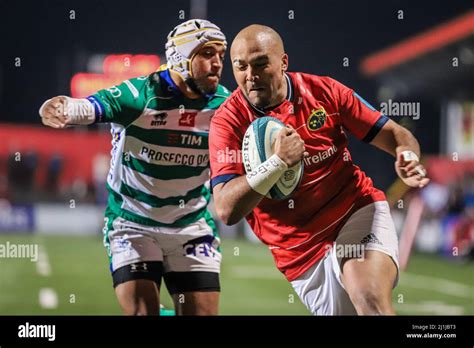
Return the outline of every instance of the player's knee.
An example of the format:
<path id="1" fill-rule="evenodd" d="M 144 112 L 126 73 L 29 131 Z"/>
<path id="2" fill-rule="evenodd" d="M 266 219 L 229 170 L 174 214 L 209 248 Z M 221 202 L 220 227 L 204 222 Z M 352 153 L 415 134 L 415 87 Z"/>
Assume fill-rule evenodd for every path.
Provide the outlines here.
<path id="1" fill-rule="evenodd" d="M 148 315 L 144 312 L 146 311 L 142 311 L 137 307 L 131 306 L 127 308 L 125 308 L 123 309 L 124 315 L 131 316 L 137 316 Z"/>
<path id="2" fill-rule="evenodd" d="M 197 306 L 196 310 L 195 308 L 195 314 L 193 315 L 202 316 L 214 316 L 218 315 L 218 308 L 217 303 L 208 303 L 205 305 Z"/>
<path id="3" fill-rule="evenodd" d="M 188 309 L 183 311 L 181 314 L 181 315 L 188 316 L 214 316 L 218 315 L 218 311 L 210 308 L 191 308 L 193 309 Z"/>
<path id="4" fill-rule="evenodd" d="M 129 284 L 120 286 L 116 288 L 116 294 L 124 315 L 136 316 L 151 315 L 159 315 L 159 298 L 157 294 L 153 292 L 149 291 L 143 291 L 146 289 L 140 289 L 139 294 L 133 289 L 127 288 L 127 285 L 131 285 Z"/>
<path id="5" fill-rule="evenodd" d="M 123 309 L 124 315 L 133 316 L 150 316 L 159 315 L 159 308 L 152 308 L 156 306 L 147 306 L 137 303 L 135 304 L 131 304 L 127 306 L 123 307 Z"/>
<path id="6" fill-rule="evenodd" d="M 393 310 L 390 299 L 385 298 L 388 297 L 376 289 L 363 289 L 354 296 L 351 299 L 359 314 L 366 315 L 388 315 L 393 314 Z"/>

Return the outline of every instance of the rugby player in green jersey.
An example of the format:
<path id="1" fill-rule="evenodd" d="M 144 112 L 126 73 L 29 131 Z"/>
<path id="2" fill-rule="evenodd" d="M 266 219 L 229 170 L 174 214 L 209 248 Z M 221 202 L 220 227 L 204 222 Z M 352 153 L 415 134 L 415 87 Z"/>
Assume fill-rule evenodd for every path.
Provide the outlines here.
<path id="1" fill-rule="evenodd" d="M 62 128 L 72 125 L 88 125 L 100 122 L 110 122 L 112 137 L 112 158 L 107 183 L 109 198 L 105 214 L 104 243 L 108 253 L 115 292 L 124 313 L 131 315 L 158 315 L 160 311 L 160 287 L 162 277 L 172 297 L 177 315 L 217 315 L 220 288 L 219 277 L 221 256 L 215 224 L 207 208 L 210 199 L 209 176 L 208 137 L 210 120 L 216 110 L 229 95 L 227 89 L 219 84 L 226 47 L 226 38 L 217 26 L 206 20 L 193 19 L 177 26 L 168 35 L 166 46 L 167 64 L 151 75 L 128 80 L 117 86 L 102 90 L 82 100 L 59 95 L 46 101 L 40 109 L 43 124 L 55 128 Z"/>

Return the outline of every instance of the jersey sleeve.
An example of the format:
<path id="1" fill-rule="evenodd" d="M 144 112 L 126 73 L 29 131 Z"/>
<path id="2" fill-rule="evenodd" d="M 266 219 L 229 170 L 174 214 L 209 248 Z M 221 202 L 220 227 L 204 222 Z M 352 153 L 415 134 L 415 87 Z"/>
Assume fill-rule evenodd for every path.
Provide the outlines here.
<path id="1" fill-rule="evenodd" d="M 372 141 L 377 134 L 389 119 L 378 111 L 354 91 L 336 80 L 333 80 L 333 90 L 335 90 L 336 97 L 338 100 L 340 117 L 342 124 L 346 129 L 360 140 L 368 143 Z"/>
<path id="2" fill-rule="evenodd" d="M 147 77 L 141 77 L 124 81 L 120 85 L 101 90 L 87 98 L 94 106 L 96 117 L 96 122 L 108 122 L 117 123 L 125 126 L 131 123 L 142 113 L 145 106 L 146 98 L 145 93 Z"/>
<path id="3" fill-rule="evenodd" d="M 241 148 L 244 131 L 236 124 L 229 121 L 236 118 L 234 114 L 223 105 L 217 110 L 212 119 L 210 128 L 209 139 L 210 165 L 211 171 L 211 188 L 215 187 L 217 184 L 227 182 L 237 177 L 246 174 L 242 163 Z"/>

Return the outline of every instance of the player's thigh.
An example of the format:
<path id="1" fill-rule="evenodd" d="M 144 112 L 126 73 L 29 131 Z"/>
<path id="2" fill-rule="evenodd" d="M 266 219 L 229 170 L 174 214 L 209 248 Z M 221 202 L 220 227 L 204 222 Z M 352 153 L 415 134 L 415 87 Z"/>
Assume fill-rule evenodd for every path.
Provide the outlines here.
<path id="1" fill-rule="evenodd" d="M 347 293 L 344 289 L 341 283 L 333 269 L 333 258 L 332 256 L 333 250 L 329 250 L 324 258 L 316 263 L 302 275 L 291 282 L 295 291 L 309 311 L 314 315 L 356 315 L 357 313 Z"/>
<path id="2" fill-rule="evenodd" d="M 396 285 L 398 278 L 398 241 L 394 225 L 390 213 L 390 209 L 386 201 L 374 203 L 364 207 L 355 212 L 344 225 L 337 237 L 333 250 L 336 257 L 334 269 L 353 302 L 360 300 L 371 299 L 388 306 L 391 301 L 391 290 Z"/>
<path id="3" fill-rule="evenodd" d="M 181 258 L 170 261 L 165 258 L 171 270 L 163 275 L 168 291 L 172 297 L 177 315 L 217 315 L 219 306 L 220 284 L 220 276 L 218 270 L 212 271 L 189 270 L 203 265 L 201 264 L 195 264 L 188 269 L 189 263 L 182 260 Z M 183 266 L 187 267 L 184 270 Z"/>
<path id="4" fill-rule="evenodd" d="M 343 269 L 341 277 L 342 282 L 353 303 L 357 306 L 362 304 L 363 305 L 378 307 L 384 311 L 391 312 L 391 297 L 393 285 L 397 276 L 397 268 L 391 257 L 382 252 L 374 250 L 370 250 L 365 253 L 364 259 L 347 259 L 343 264 Z"/>
<path id="5" fill-rule="evenodd" d="M 109 258 L 110 270 L 113 273 L 124 266 L 144 262 L 163 262 L 163 253 L 157 241 L 153 231 L 150 227 L 131 222 L 119 217 L 108 220 L 104 229 L 104 244 L 108 253 Z M 137 276 L 139 273 L 148 274 L 148 267 L 141 268 L 133 269 L 131 273 L 136 273 Z"/>
<path id="6" fill-rule="evenodd" d="M 179 315 L 216 315 L 218 314 L 220 291 L 194 291 L 192 292 L 188 292 L 176 293 L 172 295 L 173 301 L 175 306 L 176 314 Z"/>
<path id="7" fill-rule="evenodd" d="M 175 300 L 175 309 L 178 314 L 217 314 L 220 288 L 220 266 L 222 257 L 220 250 L 220 240 L 215 232 L 213 224 L 202 218 L 197 222 L 185 227 L 175 234 L 162 235 L 160 239 L 164 254 L 164 278 L 168 291 Z"/>
<path id="8" fill-rule="evenodd" d="M 136 314 L 144 313 L 143 307 L 150 313 L 154 313 L 157 305 L 159 311 L 159 292 L 163 271 L 163 255 L 162 251 L 148 227 L 133 223 L 120 218 L 114 218 L 113 220 L 109 220 L 104 229 L 104 243 L 108 252 L 110 265 L 110 270 L 112 274 L 113 284 L 120 304 L 125 313 Z"/>
<path id="9" fill-rule="evenodd" d="M 119 303 L 125 315 L 159 315 L 160 311 L 160 298 L 159 285 L 154 281 L 146 279 L 136 279 L 121 283 L 114 289 Z"/>

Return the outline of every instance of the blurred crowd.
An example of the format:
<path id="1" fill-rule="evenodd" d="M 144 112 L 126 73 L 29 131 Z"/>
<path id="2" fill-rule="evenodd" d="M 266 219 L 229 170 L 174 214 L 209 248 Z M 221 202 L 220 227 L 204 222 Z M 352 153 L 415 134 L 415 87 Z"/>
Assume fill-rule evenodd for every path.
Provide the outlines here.
<path id="1" fill-rule="evenodd" d="M 66 160 L 62 154 L 56 153 L 47 156 L 41 155 L 32 149 L 23 153 L 16 152 L 4 157 L 0 157 L 0 197 L 8 200 L 13 204 L 28 204 L 40 202 L 56 202 L 74 199 L 83 203 L 92 203 L 104 205 L 107 199 L 106 184 L 105 185 L 109 164 L 109 157 L 99 153 L 92 161 L 93 176 L 91 181 L 77 175 L 72 182 L 64 184 L 60 177 L 64 174 Z"/>
<path id="2" fill-rule="evenodd" d="M 474 260 L 474 173 L 466 172 L 460 179 L 449 183 L 441 183 L 433 182 L 420 192 L 425 207 L 423 215 L 424 228 L 426 229 L 426 234 L 431 234 L 437 242 L 433 243 L 432 251 L 437 251 L 450 258 L 466 260 Z"/>

